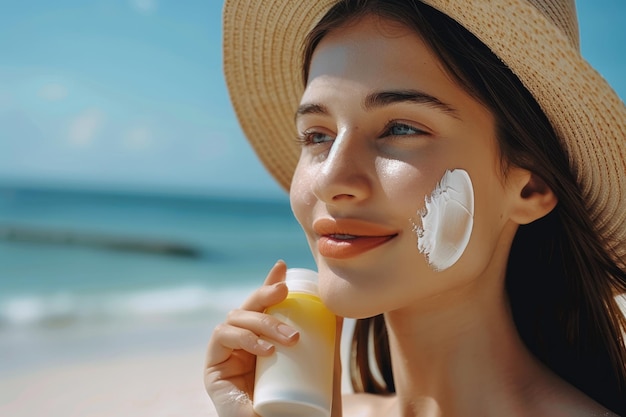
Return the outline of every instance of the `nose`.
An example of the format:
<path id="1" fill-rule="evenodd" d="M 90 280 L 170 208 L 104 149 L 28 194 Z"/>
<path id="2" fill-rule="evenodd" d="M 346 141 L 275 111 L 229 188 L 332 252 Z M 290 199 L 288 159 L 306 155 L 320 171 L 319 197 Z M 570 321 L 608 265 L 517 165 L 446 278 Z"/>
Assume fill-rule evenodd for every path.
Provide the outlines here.
<path id="1" fill-rule="evenodd" d="M 349 202 L 355 203 L 366 199 L 371 195 L 373 180 L 375 173 L 375 156 L 369 146 L 368 141 L 354 133 L 347 132 L 337 135 L 325 159 L 320 163 L 314 184 L 313 191 L 319 200 L 332 205 L 337 205 Z"/>

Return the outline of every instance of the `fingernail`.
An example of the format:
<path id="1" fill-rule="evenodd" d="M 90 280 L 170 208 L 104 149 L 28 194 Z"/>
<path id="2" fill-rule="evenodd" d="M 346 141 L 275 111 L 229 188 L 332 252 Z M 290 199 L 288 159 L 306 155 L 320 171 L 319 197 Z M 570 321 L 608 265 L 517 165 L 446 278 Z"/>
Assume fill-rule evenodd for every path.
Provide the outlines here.
<path id="1" fill-rule="evenodd" d="M 257 339 L 257 345 L 264 351 L 268 351 L 273 348 L 273 345 L 265 340 L 261 339 Z"/>
<path id="2" fill-rule="evenodd" d="M 280 324 L 277 329 L 280 334 L 290 339 L 294 337 L 298 334 L 298 331 L 286 325 L 282 324 Z"/>

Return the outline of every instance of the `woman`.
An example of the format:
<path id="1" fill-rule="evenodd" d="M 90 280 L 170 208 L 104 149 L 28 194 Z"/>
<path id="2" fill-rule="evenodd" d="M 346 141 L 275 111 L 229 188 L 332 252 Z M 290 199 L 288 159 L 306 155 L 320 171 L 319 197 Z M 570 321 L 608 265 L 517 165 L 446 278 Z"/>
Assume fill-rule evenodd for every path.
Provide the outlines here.
<path id="1" fill-rule="evenodd" d="M 244 131 L 270 172 L 289 191 L 292 208 L 305 233 L 318 266 L 322 300 L 337 316 L 358 318 L 352 348 L 351 376 L 356 393 L 341 399 L 337 375 L 333 415 L 411 416 L 626 415 L 626 353 L 622 333 L 626 326 L 615 297 L 626 292 L 626 177 L 626 109 L 616 95 L 579 55 L 574 5 L 567 1 L 403 1 L 350 0 L 292 2 L 276 0 L 258 5 L 228 1 L 224 11 L 225 68 L 231 96 Z M 272 355 L 273 344 L 297 344 L 297 333 L 262 312 L 285 297 L 284 263 L 278 262 L 260 288 L 214 332 L 208 345 L 205 384 L 220 416 L 253 415 L 250 399 L 256 355 Z M 302 146 L 294 148 L 294 135 Z"/>

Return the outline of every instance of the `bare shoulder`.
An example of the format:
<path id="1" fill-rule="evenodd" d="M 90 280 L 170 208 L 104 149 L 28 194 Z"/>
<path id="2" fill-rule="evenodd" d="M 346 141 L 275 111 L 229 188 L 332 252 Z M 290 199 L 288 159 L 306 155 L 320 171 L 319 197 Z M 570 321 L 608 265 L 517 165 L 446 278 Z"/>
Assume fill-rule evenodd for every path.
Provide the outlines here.
<path id="1" fill-rule="evenodd" d="M 343 417 L 371 417 L 388 416 L 395 403 L 395 395 L 378 395 L 366 393 L 357 393 L 355 394 L 346 394 L 342 397 L 343 405 Z"/>
<path id="2" fill-rule="evenodd" d="M 620 417 L 604 407 L 571 385 L 562 380 L 555 382 L 535 398 L 543 400 L 537 402 L 537 406 L 534 411 L 533 415 L 543 416 L 558 417 Z"/>
<path id="3" fill-rule="evenodd" d="M 605 408 L 599 404 L 595 403 L 591 404 L 582 405 L 579 407 L 573 407 L 567 410 L 567 415 L 573 417 L 619 417 L 618 415 Z"/>

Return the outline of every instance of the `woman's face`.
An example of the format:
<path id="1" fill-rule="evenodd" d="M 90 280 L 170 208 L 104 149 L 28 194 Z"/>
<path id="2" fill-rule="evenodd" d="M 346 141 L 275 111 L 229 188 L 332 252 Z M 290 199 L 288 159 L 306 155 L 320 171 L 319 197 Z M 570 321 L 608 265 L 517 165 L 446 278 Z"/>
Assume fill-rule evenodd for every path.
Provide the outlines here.
<path id="1" fill-rule="evenodd" d="M 346 317 L 364 317 L 417 304 L 434 296 L 466 286 L 486 274 L 503 274 L 504 255 L 500 255 L 501 235 L 507 220 L 507 191 L 502 175 L 493 117 L 489 111 L 469 95 L 446 74 L 438 60 L 415 33 L 399 24 L 374 17 L 367 17 L 333 31 L 322 40 L 313 55 L 308 82 L 296 116 L 297 129 L 303 142 L 301 155 L 292 183 L 290 195 L 292 208 L 306 235 L 319 269 L 322 298 L 333 311 Z M 415 228 L 420 226 L 426 201 L 446 172 L 459 169 L 467 172 L 473 186 L 474 210 L 471 238 L 460 259 L 449 268 L 437 272 L 419 250 Z"/>

